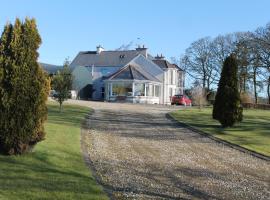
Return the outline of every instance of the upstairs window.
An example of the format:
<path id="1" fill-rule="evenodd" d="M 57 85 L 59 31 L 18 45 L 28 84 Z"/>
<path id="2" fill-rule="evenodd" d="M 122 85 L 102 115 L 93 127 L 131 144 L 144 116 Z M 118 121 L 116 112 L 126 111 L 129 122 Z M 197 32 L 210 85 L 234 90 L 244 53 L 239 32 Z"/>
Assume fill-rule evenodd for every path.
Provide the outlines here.
<path id="1" fill-rule="evenodd" d="M 173 85 L 174 83 L 174 70 L 170 70 L 170 84 Z"/>

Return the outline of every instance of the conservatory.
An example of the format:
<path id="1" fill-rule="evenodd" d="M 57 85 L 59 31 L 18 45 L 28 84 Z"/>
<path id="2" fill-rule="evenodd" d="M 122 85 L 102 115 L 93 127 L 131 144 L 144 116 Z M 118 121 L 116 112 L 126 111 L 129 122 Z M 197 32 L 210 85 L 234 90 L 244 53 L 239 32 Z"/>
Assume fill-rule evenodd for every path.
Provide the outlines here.
<path id="1" fill-rule="evenodd" d="M 114 74 L 109 77 L 105 81 L 105 100 L 110 101 L 117 101 L 137 103 L 158 104 L 160 103 L 161 89 L 161 83 L 157 80 L 144 72 L 133 66 L 128 66 L 123 68 Z"/>

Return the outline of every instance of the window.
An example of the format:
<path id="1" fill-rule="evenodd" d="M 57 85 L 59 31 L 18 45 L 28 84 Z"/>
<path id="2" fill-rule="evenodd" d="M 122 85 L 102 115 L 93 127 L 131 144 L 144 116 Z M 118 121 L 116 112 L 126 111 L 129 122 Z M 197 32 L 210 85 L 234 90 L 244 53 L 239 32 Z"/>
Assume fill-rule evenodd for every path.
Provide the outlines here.
<path id="1" fill-rule="evenodd" d="M 170 70 L 170 84 L 174 84 L 174 70 Z"/>
<path id="2" fill-rule="evenodd" d="M 112 95 L 115 96 L 132 96 L 132 83 L 113 83 L 112 86 Z"/>
<path id="3" fill-rule="evenodd" d="M 100 73 L 101 71 L 102 76 L 106 76 L 106 75 L 110 74 L 110 70 L 107 68 L 101 68 Z"/>
<path id="4" fill-rule="evenodd" d="M 169 95 L 170 97 L 173 96 L 173 89 L 171 88 L 169 88 Z"/>
<path id="5" fill-rule="evenodd" d="M 151 96 L 153 96 L 154 98 L 155 94 L 155 86 L 153 85 L 151 85 Z"/>
<path id="6" fill-rule="evenodd" d="M 178 87 L 183 87 L 183 80 L 184 76 L 183 78 L 183 72 L 178 72 Z"/>
<path id="7" fill-rule="evenodd" d="M 145 84 L 141 83 L 135 83 L 135 87 L 133 88 L 135 88 L 134 95 L 137 96 L 144 96 L 145 94 Z"/>
<path id="8" fill-rule="evenodd" d="M 155 91 L 154 89 L 155 93 L 155 95 L 153 96 L 158 97 L 160 96 L 160 86 L 158 85 L 153 86 L 155 87 Z"/>
<path id="9" fill-rule="evenodd" d="M 150 96 L 150 88 L 148 84 L 145 85 L 146 95 L 144 96 Z"/>

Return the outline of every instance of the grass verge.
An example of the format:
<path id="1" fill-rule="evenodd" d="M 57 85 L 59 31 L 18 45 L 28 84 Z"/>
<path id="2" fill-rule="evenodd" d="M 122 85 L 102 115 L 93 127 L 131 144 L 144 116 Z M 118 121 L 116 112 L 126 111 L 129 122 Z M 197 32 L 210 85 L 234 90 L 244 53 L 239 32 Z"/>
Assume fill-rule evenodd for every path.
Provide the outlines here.
<path id="1" fill-rule="evenodd" d="M 55 199 L 90 199 L 97 200 L 108 199 L 101 187 L 97 185 L 89 170 L 83 160 L 80 147 L 80 130 L 81 122 L 89 111 L 89 108 L 69 105 L 64 106 L 64 110 L 60 114 L 58 105 L 49 103 L 48 107 L 49 111 L 48 120 L 45 126 L 47 134 L 46 139 L 37 145 L 32 153 L 20 156 L 0 156 L 0 199 L 24 200 L 35 199 Z"/>
<path id="2" fill-rule="evenodd" d="M 177 111 L 170 113 L 173 118 L 186 124 L 193 127 L 203 131 L 216 137 L 230 142 L 265 155 L 270 156 L 270 111 L 264 110 L 255 110 L 257 109 L 244 110 L 244 118 L 243 122 L 237 124 L 233 127 L 229 128 L 222 128 L 218 121 L 212 119 L 212 108 L 205 108 L 201 111 L 196 108 L 186 109 Z"/>

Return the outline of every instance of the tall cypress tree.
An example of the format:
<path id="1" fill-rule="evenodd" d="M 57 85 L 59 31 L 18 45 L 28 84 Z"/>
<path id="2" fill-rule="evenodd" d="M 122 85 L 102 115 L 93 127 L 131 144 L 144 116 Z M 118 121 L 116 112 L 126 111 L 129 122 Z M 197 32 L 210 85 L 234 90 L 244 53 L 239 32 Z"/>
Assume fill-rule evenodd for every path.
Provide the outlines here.
<path id="1" fill-rule="evenodd" d="M 242 112 L 243 110 L 240 103 L 240 95 L 238 90 L 238 86 L 237 69 L 238 71 L 237 61 L 234 55 L 229 55 L 231 56 L 227 57 L 223 65 L 221 76 L 219 83 L 212 114 L 213 118 L 219 121 L 223 127 L 228 127 L 232 126 L 237 122 L 243 121 L 242 120 Z"/>
<path id="2" fill-rule="evenodd" d="M 23 23 L 17 18 L 14 25 L 7 24 L 0 40 L 0 68 L 2 71 L 0 78 L 0 89 L 1 93 L 0 100 L 0 152 L 8 154 L 20 154 L 28 151 L 38 142 L 44 139 L 45 134 L 43 124 L 47 116 L 47 111 L 46 102 L 49 90 L 49 80 L 37 62 L 38 56 L 37 50 L 41 44 L 41 40 L 36 25 L 35 20 L 26 18 Z"/>

